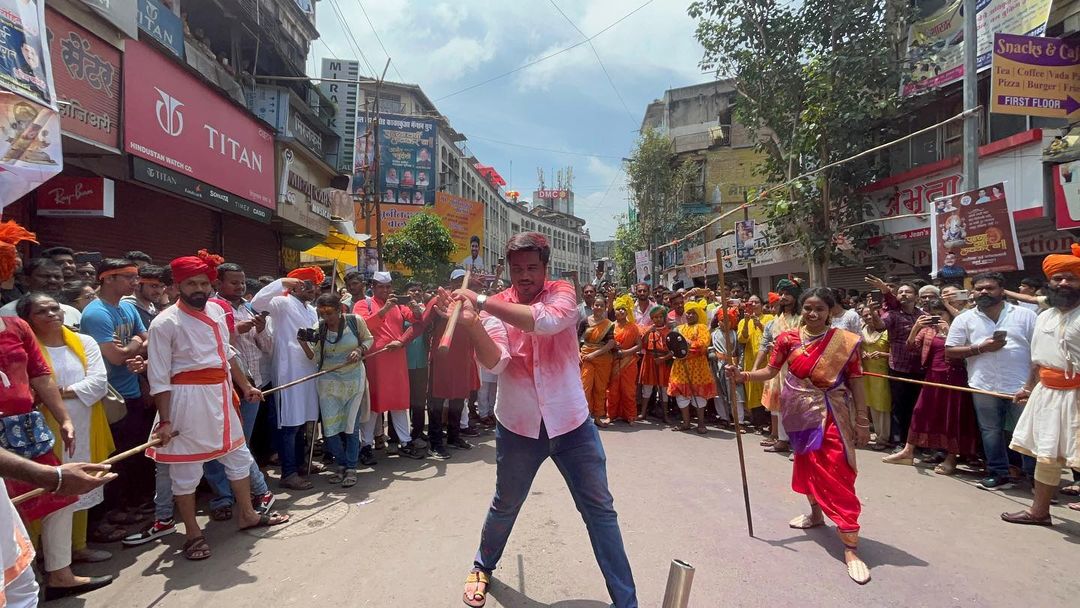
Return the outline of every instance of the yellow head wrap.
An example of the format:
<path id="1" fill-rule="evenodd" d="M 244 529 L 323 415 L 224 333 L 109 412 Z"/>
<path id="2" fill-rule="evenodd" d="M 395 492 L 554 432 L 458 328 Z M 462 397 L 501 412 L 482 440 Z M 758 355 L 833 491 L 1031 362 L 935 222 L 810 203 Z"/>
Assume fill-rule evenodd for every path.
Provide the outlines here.
<path id="1" fill-rule="evenodd" d="M 689 313 L 693 310 L 696 314 L 696 323 L 701 324 L 707 323 L 706 314 L 707 303 L 703 300 L 692 300 L 684 304 L 684 313 Z"/>
<path id="2" fill-rule="evenodd" d="M 615 299 L 613 306 L 614 310 L 624 309 L 628 315 L 632 314 L 634 303 L 634 298 L 628 292 Z"/>

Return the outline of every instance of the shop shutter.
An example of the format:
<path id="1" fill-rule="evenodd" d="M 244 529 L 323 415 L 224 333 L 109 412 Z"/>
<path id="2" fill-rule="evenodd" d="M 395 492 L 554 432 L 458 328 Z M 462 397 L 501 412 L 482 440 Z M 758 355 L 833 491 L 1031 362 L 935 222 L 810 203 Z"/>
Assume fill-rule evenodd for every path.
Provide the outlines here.
<path id="1" fill-rule="evenodd" d="M 223 219 L 224 247 L 222 254 L 227 261 L 240 264 L 249 278 L 254 278 L 261 275 L 280 276 L 281 256 L 278 236 L 269 225 L 263 224 L 234 215 L 224 214 Z"/>

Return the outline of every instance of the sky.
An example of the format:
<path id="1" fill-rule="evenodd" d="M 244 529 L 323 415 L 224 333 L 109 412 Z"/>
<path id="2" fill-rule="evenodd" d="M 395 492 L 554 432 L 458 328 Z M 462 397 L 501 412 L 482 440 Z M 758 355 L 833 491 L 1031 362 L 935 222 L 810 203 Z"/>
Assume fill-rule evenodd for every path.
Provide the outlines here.
<path id="1" fill-rule="evenodd" d="M 695 22 L 685 14 L 690 0 L 568 0 L 342 0 L 321 0 L 317 6 L 317 26 L 322 38 L 313 44 L 307 70 L 315 77 L 322 58 L 360 59 L 363 73 L 369 63 L 378 72 L 391 57 L 387 80 L 419 84 L 454 128 L 468 138 L 467 146 L 483 164 L 494 166 L 512 188 L 529 198 L 537 185 L 537 167 L 544 168 L 548 187 L 553 187 L 552 171 L 569 166 L 574 168 L 575 212 L 586 221 L 593 241 L 612 239 L 619 216 L 627 212 L 627 193 L 621 159 L 631 153 L 646 106 L 668 89 L 711 80 L 698 66 L 703 50 L 693 37 Z M 591 41 L 596 54 L 587 43 L 482 86 L 458 92 L 580 42 L 607 27 L 645 3 L 644 7 Z"/>

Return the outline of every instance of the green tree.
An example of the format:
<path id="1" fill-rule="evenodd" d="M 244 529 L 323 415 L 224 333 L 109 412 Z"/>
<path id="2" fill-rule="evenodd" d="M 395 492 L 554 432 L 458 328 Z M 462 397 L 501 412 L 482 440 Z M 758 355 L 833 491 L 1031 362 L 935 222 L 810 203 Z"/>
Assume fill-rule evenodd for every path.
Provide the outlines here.
<path id="1" fill-rule="evenodd" d="M 797 242 L 810 263 L 812 282 L 826 284 L 829 262 L 841 262 L 866 249 L 867 239 L 878 231 L 874 224 L 861 224 L 869 207 L 859 188 L 883 175 L 881 159 L 871 156 L 824 170 L 827 165 L 867 149 L 888 138 L 889 130 L 882 125 L 899 111 L 899 53 L 904 7 L 898 0 L 806 0 L 795 4 L 771 0 L 703 0 L 691 3 L 689 14 L 699 20 L 695 36 L 705 49 L 701 67 L 734 80 L 738 93 L 734 118 L 749 129 L 767 156 L 764 169 L 767 181 L 780 183 L 817 168 L 823 170 L 781 192 L 774 192 L 764 204 L 771 229 L 780 242 Z"/>
<path id="2" fill-rule="evenodd" d="M 636 282 L 636 267 L 635 252 L 647 248 L 647 244 L 641 233 L 639 222 L 630 222 L 625 213 L 619 216 L 614 239 L 613 256 L 616 279 L 620 285 L 629 285 Z"/>
<path id="3" fill-rule="evenodd" d="M 387 263 L 404 265 L 410 270 L 415 280 L 426 283 L 442 284 L 449 275 L 452 266 L 450 257 L 456 248 L 450 232 L 439 216 L 429 212 L 422 212 L 413 215 L 402 229 L 385 238 L 382 255 Z"/>
<path id="4" fill-rule="evenodd" d="M 689 200 L 689 187 L 694 177 L 700 170 L 699 164 L 688 159 L 680 159 L 674 154 L 671 141 L 664 135 L 652 129 L 646 129 L 641 134 L 630 157 L 626 160 L 625 167 L 629 187 L 636 205 L 636 221 L 625 223 L 625 235 L 637 249 L 648 249 L 653 252 L 652 275 L 656 276 L 657 261 L 654 253 L 658 246 L 701 226 L 704 220 L 703 216 L 685 214 L 683 204 Z M 629 250 L 629 273 L 633 274 L 634 264 L 633 250 Z M 625 261 L 619 261 L 619 272 L 627 272 L 624 268 Z M 620 240 L 618 230 L 615 239 Z"/>

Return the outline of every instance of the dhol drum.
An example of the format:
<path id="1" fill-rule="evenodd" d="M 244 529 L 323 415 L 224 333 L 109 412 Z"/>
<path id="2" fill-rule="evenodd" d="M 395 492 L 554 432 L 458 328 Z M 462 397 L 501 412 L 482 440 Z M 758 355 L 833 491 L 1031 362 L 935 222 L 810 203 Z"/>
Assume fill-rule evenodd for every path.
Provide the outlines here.
<path id="1" fill-rule="evenodd" d="M 677 331 L 673 330 L 666 336 L 666 343 L 669 350 L 673 355 L 675 359 L 683 359 L 687 357 L 689 352 L 689 344 L 685 337 Z"/>

